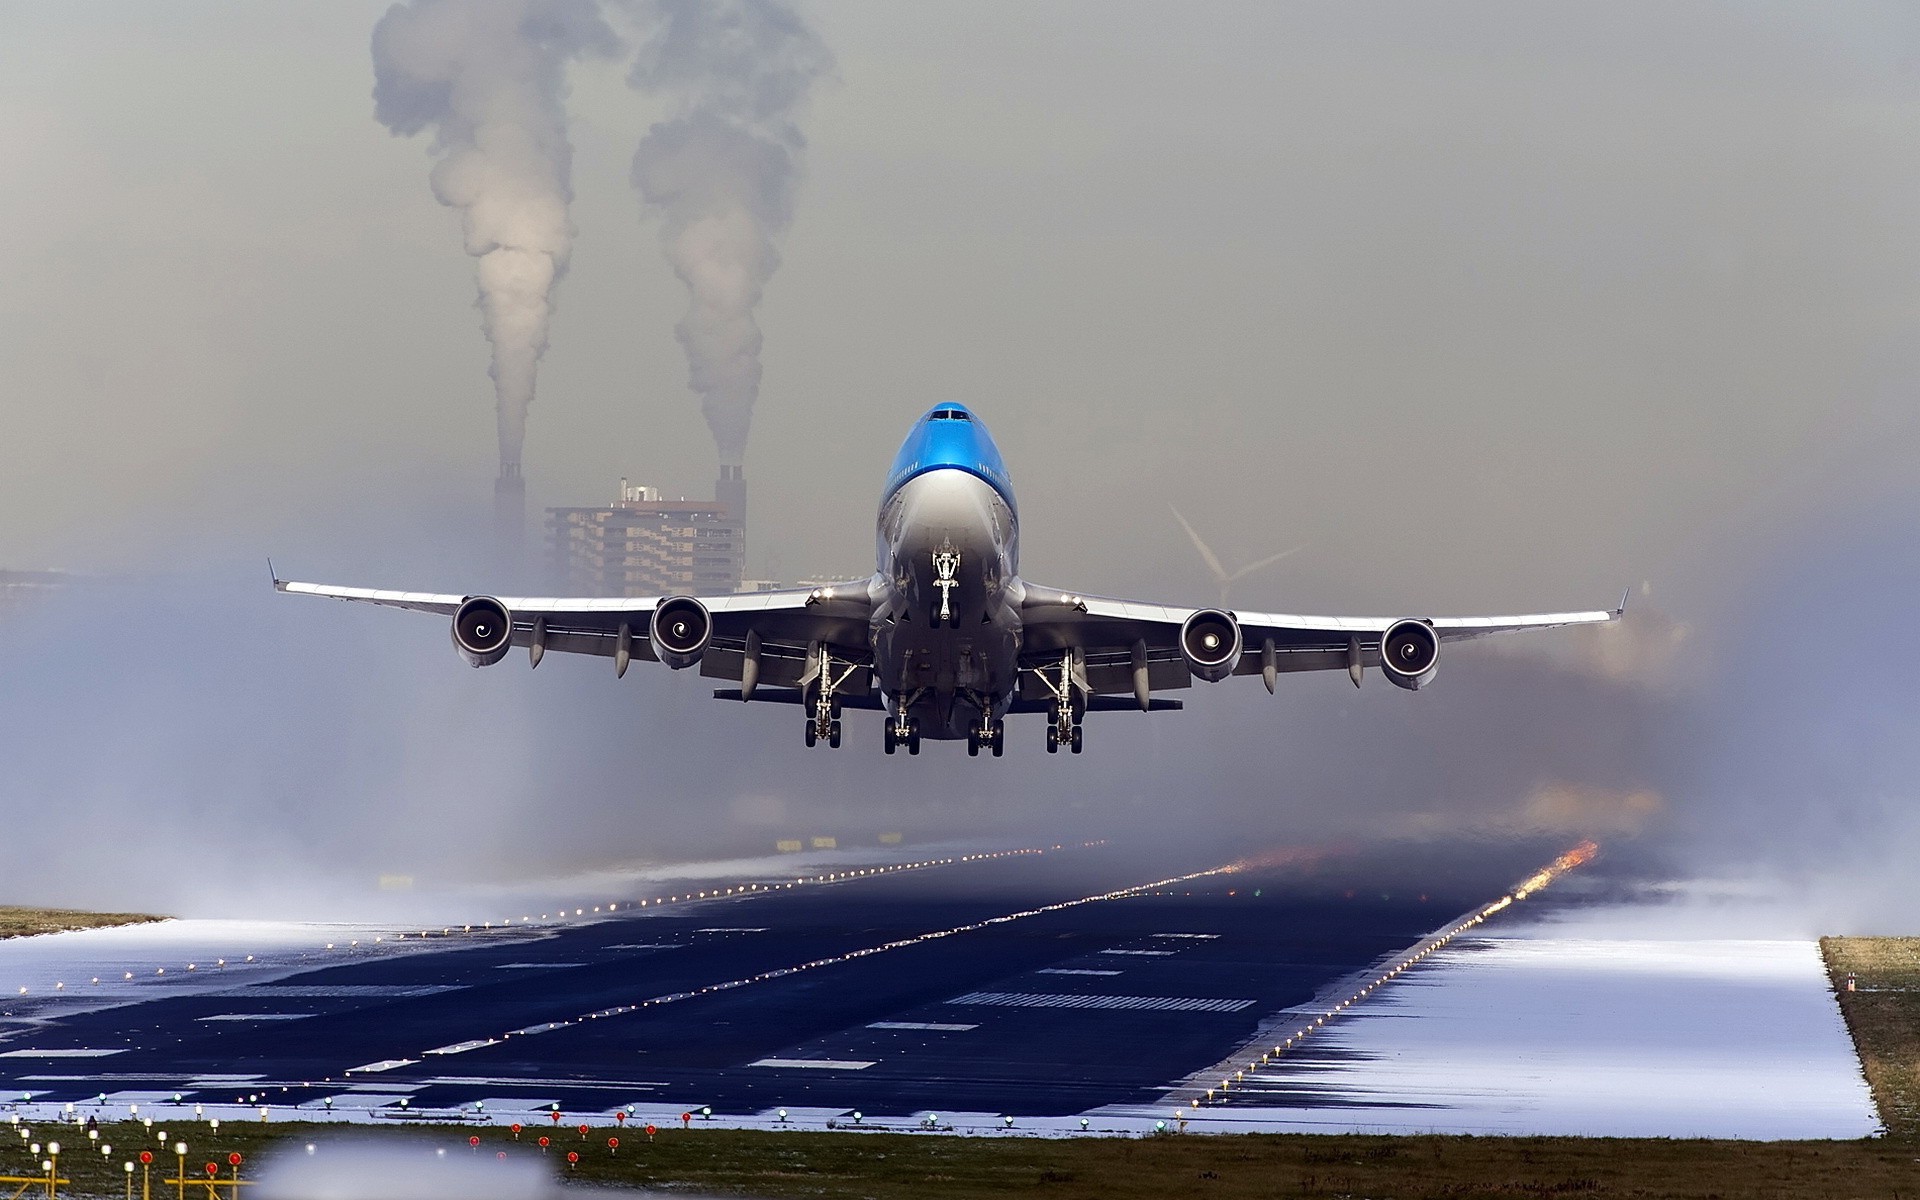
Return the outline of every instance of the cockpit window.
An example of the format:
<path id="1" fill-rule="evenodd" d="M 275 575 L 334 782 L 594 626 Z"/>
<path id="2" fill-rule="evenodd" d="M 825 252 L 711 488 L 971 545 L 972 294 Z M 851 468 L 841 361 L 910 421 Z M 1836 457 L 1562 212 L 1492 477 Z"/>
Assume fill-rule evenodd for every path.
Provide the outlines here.
<path id="1" fill-rule="evenodd" d="M 970 421 L 970 415 L 964 411 L 954 410 L 935 410 L 929 414 L 929 420 L 949 420 Z"/>

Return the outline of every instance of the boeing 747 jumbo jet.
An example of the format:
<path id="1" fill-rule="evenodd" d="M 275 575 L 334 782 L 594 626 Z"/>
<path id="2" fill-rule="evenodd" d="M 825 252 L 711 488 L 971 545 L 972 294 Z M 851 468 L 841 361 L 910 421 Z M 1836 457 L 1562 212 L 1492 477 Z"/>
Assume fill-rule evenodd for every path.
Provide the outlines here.
<path id="1" fill-rule="evenodd" d="M 516 646 L 526 647 L 535 668 L 548 650 L 610 657 L 619 676 L 635 657 L 737 684 L 716 698 L 797 704 L 805 711 L 805 744 L 841 745 L 843 708 L 883 711 L 885 752 L 919 754 L 923 738 L 966 741 L 970 755 L 1005 750 L 1005 716 L 1044 712 L 1047 752 L 1081 751 L 1084 713 L 1136 707 L 1149 713 L 1182 707 L 1154 693 L 1258 673 L 1271 693 L 1279 673 L 1344 669 L 1357 687 L 1371 665 L 1395 686 L 1415 691 L 1434 679 L 1441 644 L 1505 632 L 1611 621 L 1624 609 L 1489 617 L 1378 619 L 1192 609 L 1103 598 L 1028 583 L 1018 575 L 1018 508 L 1000 452 L 984 425 L 965 406 L 935 406 L 912 427 L 887 477 L 877 522 L 877 570 L 871 577 L 828 586 L 710 597 L 608 598 L 524 598 L 386 591 L 274 580 L 278 590 L 426 612 L 450 619 L 454 648 L 473 667 L 497 664 Z"/>

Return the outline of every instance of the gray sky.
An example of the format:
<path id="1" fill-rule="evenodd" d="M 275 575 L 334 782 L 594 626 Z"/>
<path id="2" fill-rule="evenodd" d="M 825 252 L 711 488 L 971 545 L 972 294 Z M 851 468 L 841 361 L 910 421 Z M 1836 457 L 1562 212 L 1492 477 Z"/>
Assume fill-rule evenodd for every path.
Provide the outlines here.
<path id="1" fill-rule="evenodd" d="M 785 576 L 870 570 L 872 510 L 887 460 L 912 417 L 941 399 L 972 404 L 997 434 L 1021 490 L 1026 575 L 1063 586 L 1199 603 L 1213 590 L 1165 504 L 1175 500 L 1232 564 L 1306 541 L 1310 548 L 1235 588 L 1245 607 L 1417 614 L 1601 606 L 1638 581 L 1710 651 L 1718 629 L 1756 629 L 1754 588 L 1795 575 L 1862 522 L 1912 510 L 1920 434 L 1913 353 L 1920 283 L 1920 19 L 1910 4 L 1155 5 L 1096 3 L 802 6 L 838 66 L 804 115 L 806 178 L 760 313 L 765 374 L 747 458 L 755 515 L 750 571 Z M 457 214 L 433 201 L 425 141 L 392 137 L 373 119 L 369 39 L 384 3 L 58 3 L 0 6 L 0 360 L 11 368 L 7 469 L 0 473 L 0 563 L 151 572 L 171 562 L 251 564 L 270 551 L 297 572 L 355 582 L 474 590 L 494 463 L 493 399 Z M 672 329 L 687 301 L 627 180 L 635 145 L 667 109 L 627 85 L 621 59 L 577 65 L 570 104 L 576 236 L 532 412 L 524 461 L 536 503 L 608 499 L 621 474 L 689 494 L 710 492 L 715 454 Z M 396 630 L 342 635 L 444 648 L 431 630 L 379 613 Z M 645 701 L 697 706 L 696 689 L 648 686 Z M 1237 719 L 1198 738 L 1215 750 L 1254 727 Z M 1613 764 L 1608 787 L 1659 772 Z M 438 692 L 408 675 L 413 701 L 431 707 Z M 843 764 L 836 787 L 872 782 Z"/>
<path id="2" fill-rule="evenodd" d="M 767 373 L 748 460 L 757 505 L 754 570 L 864 570 L 878 476 L 910 417 L 942 398 L 975 404 L 1000 436 L 1022 490 L 1031 576 L 1196 600 L 1206 589 L 1160 497 L 1172 496 L 1229 557 L 1315 544 L 1243 591 L 1242 603 L 1397 611 L 1599 603 L 1644 577 L 1679 589 L 1726 538 L 1904 470 L 1920 445 L 1904 355 L 1916 311 L 1920 19 L 1906 6 L 1198 6 L 1061 5 L 808 6 L 839 67 L 805 119 L 808 177 L 761 314 Z M 11 186 L 0 192 L 0 356 L 13 367 L 14 454 L 0 482 L 0 557 L 9 562 L 115 562 L 190 515 L 223 536 L 299 558 L 289 518 L 387 476 L 486 501 L 492 428 L 486 356 L 455 215 L 431 199 L 424 141 L 393 138 L 372 119 L 368 39 L 382 4 L 61 4 L 0 10 L 0 132 Z M 663 110 L 625 86 L 620 61 L 576 68 L 572 105 L 578 238 L 533 413 L 526 468 L 538 500 L 572 504 L 605 497 L 622 473 L 693 493 L 710 487 L 713 453 L 671 329 L 685 302 L 625 177 L 635 144 Z M 1137 497 L 1136 511 L 1114 522 L 1113 492 Z"/>

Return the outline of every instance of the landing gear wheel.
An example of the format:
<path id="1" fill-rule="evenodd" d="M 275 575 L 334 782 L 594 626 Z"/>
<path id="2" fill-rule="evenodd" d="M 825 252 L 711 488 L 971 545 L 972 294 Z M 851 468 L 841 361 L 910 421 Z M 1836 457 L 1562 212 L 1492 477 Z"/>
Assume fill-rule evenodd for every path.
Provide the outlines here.
<path id="1" fill-rule="evenodd" d="M 977 732 L 970 731 L 968 735 L 967 746 L 969 756 L 977 757 L 980 751 L 981 745 L 980 739 Z"/>
<path id="2" fill-rule="evenodd" d="M 810 748 L 816 746 L 817 736 L 815 721 L 810 717 L 806 720 L 805 731 L 805 745 Z"/>
<path id="3" fill-rule="evenodd" d="M 910 755 L 916 756 L 920 753 L 921 737 L 918 718 L 909 719 L 908 726 L 907 748 Z"/>
<path id="4" fill-rule="evenodd" d="M 1059 735 L 1057 727 L 1049 725 L 1046 734 L 1046 748 L 1048 753 L 1057 755 L 1059 748 Z"/>
<path id="5" fill-rule="evenodd" d="M 828 741 L 830 748 L 840 748 L 842 737 L 841 722 L 837 719 L 831 721 Z"/>
<path id="6" fill-rule="evenodd" d="M 892 722 L 888 721 L 883 725 L 884 743 L 885 754 L 891 755 L 896 752 L 897 743 Z"/>
<path id="7" fill-rule="evenodd" d="M 1076 724 L 1073 728 L 1071 740 L 1071 751 L 1074 755 L 1082 753 L 1083 735 L 1083 727 Z"/>
<path id="8" fill-rule="evenodd" d="M 992 730 L 992 753 L 995 758 L 1003 756 L 1005 742 L 1004 727 L 1003 722 L 995 721 Z"/>

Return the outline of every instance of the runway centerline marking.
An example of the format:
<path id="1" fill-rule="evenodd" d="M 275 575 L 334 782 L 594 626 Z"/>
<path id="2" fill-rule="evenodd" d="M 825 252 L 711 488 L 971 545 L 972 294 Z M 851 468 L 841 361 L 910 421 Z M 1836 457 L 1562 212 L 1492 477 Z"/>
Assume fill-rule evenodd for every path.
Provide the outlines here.
<path id="1" fill-rule="evenodd" d="M 1235 872 L 1247 864 L 1235 862 L 1190 873 L 987 918 L 948 928 L 928 931 L 836 955 L 828 956 L 727 981 L 589 1012 L 573 1018 L 529 1026 L 500 1035 L 500 1040 L 546 1033 L 588 1021 L 626 1015 L 654 1007 L 729 991 L 871 956 L 1096 903 L 1134 898 L 1171 886 Z M 389 1060 L 353 1070 L 359 1074 L 411 1065 L 419 1060 Z M 1195 1003 L 1249 1005 L 1252 1001 L 1199 1001 Z"/>
<path id="2" fill-rule="evenodd" d="M 863 1070 L 875 1065 L 877 1060 L 840 1060 L 816 1059 L 762 1058 L 746 1065 L 753 1067 L 795 1069 L 852 1070 Z"/>
<path id="3" fill-rule="evenodd" d="M 883 1030 L 902 1030 L 956 1032 L 970 1031 L 978 1028 L 978 1024 L 930 1022 L 896 1021 L 879 1021 L 869 1023 L 865 1028 Z"/>
<path id="4" fill-rule="evenodd" d="M 1109 977 L 1118 976 L 1124 973 L 1118 970 L 1104 969 L 1041 968 L 1034 973 L 1067 976 L 1086 976 Z"/>
<path id="5" fill-rule="evenodd" d="M 1222 999 L 1179 997 L 1152 997 L 1043 993 L 1007 993 L 975 992 L 947 1001 L 951 1005 L 981 1005 L 1015 1007 L 1149 1011 L 1236 1012 L 1256 1004 L 1254 999 Z"/>

